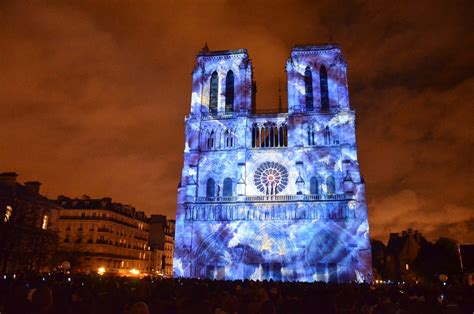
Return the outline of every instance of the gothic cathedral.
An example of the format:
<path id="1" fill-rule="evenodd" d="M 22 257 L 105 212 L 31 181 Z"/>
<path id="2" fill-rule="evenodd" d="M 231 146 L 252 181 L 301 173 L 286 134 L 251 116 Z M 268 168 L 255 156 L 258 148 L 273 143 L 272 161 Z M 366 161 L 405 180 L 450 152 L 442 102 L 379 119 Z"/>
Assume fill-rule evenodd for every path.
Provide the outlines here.
<path id="1" fill-rule="evenodd" d="M 295 46 L 286 65 L 288 97 L 288 111 L 260 112 L 255 109 L 255 86 L 252 74 L 252 65 L 246 49 L 222 51 L 209 51 L 206 46 L 198 55 L 192 77 L 191 111 L 185 122 L 186 134 L 182 175 L 178 191 L 173 277 L 205 278 L 227 280 L 250 279 L 254 280 L 347 282 L 371 280 L 371 252 L 364 182 L 360 174 L 355 134 L 355 113 L 349 106 L 346 65 L 339 46 L 335 45 Z"/>

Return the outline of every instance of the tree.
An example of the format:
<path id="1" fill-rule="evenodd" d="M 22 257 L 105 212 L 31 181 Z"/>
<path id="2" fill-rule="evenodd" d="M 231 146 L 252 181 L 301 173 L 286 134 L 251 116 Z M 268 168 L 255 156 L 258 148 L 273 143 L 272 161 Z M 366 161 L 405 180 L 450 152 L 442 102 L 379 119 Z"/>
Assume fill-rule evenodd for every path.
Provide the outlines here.
<path id="1" fill-rule="evenodd" d="M 386 247 L 383 242 L 378 240 L 373 239 L 371 240 L 372 256 L 372 264 L 374 271 L 378 274 L 379 274 L 382 279 L 387 279 L 387 272 L 386 265 L 385 261 Z"/>

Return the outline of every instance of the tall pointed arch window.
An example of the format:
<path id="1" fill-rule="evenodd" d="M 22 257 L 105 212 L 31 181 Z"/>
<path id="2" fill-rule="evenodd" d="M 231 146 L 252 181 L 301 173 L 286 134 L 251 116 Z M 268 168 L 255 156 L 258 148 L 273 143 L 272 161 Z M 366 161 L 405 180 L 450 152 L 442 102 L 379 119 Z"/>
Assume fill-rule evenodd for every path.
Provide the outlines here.
<path id="1" fill-rule="evenodd" d="M 225 178 L 223 182 L 223 196 L 232 196 L 232 179 L 230 178 Z"/>
<path id="2" fill-rule="evenodd" d="M 324 139 L 324 144 L 327 145 L 331 145 L 331 134 L 330 130 L 328 126 L 327 125 L 324 129 L 323 133 Z"/>
<path id="3" fill-rule="evenodd" d="M 226 148 L 230 148 L 234 147 L 234 136 L 232 130 L 228 129 L 226 129 L 224 133 L 224 144 Z"/>
<path id="4" fill-rule="evenodd" d="M 328 176 L 326 180 L 327 194 L 330 195 L 334 195 L 335 193 L 336 188 L 335 185 L 335 180 L 333 176 Z"/>
<path id="5" fill-rule="evenodd" d="M 210 95 L 209 110 L 211 114 L 215 114 L 217 113 L 218 105 L 218 74 L 215 70 L 211 75 L 210 84 Z"/>
<path id="6" fill-rule="evenodd" d="M 319 194 L 318 182 L 317 178 L 313 176 L 310 180 L 310 194 L 314 194 L 313 195 Z"/>
<path id="7" fill-rule="evenodd" d="M 316 145 L 315 144 L 315 134 L 314 127 L 312 125 L 308 125 L 307 130 L 307 138 L 308 146 Z"/>
<path id="8" fill-rule="evenodd" d="M 215 134 L 214 130 L 212 130 L 208 133 L 207 144 L 207 148 L 210 149 L 214 148 L 215 144 Z"/>
<path id="9" fill-rule="evenodd" d="M 304 78 L 305 84 L 305 99 L 306 111 L 313 111 L 313 94 L 312 79 L 312 75 L 311 70 L 308 65 L 305 70 Z"/>
<path id="10" fill-rule="evenodd" d="M 321 66 L 320 71 L 320 82 L 321 102 L 321 110 L 325 111 L 329 110 L 329 103 L 328 88 L 327 71 L 325 67 L 326 66 Z"/>
<path id="11" fill-rule="evenodd" d="M 215 186 L 216 188 L 215 182 L 213 178 L 209 178 L 207 181 L 206 186 L 206 197 L 214 197 L 215 195 Z"/>
<path id="12" fill-rule="evenodd" d="M 226 90 L 225 111 L 226 113 L 230 113 L 234 111 L 234 75 L 232 70 L 229 70 L 226 77 Z"/>

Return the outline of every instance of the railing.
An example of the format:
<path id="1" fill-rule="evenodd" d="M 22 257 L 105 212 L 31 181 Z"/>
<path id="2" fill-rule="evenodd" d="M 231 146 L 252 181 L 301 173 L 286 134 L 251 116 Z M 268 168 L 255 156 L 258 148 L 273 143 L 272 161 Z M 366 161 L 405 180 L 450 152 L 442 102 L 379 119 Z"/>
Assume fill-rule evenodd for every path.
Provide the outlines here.
<path id="1" fill-rule="evenodd" d="M 128 223 L 114 218 L 101 217 L 97 216 L 98 217 L 88 216 L 84 217 L 80 216 L 69 216 L 63 215 L 59 217 L 59 219 L 70 220 L 85 220 L 83 221 L 90 220 L 94 220 L 109 221 L 117 223 L 131 228 L 138 229 L 138 226 L 133 224 Z"/>
<path id="2" fill-rule="evenodd" d="M 254 108 L 251 110 L 251 114 L 253 115 L 257 115 L 274 114 L 287 114 L 288 112 L 288 108 L 275 109 L 276 108 L 270 109 L 258 109 Z"/>
<path id="3" fill-rule="evenodd" d="M 100 232 L 107 232 L 111 231 L 107 228 L 106 228 L 101 227 L 97 229 L 99 233 Z"/>
<path id="4" fill-rule="evenodd" d="M 228 112 L 230 113 L 218 112 L 220 113 L 215 113 L 203 114 L 202 117 L 203 120 L 222 119 L 228 119 L 236 117 L 243 114 L 241 114 L 237 112 Z"/>
<path id="5" fill-rule="evenodd" d="M 345 194 L 334 194 L 330 195 L 316 194 L 305 195 L 267 195 L 245 196 L 229 196 L 207 197 L 194 197 L 192 202 L 199 203 L 222 203 L 245 202 L 277 202 L 300 201 L 320 201 L 343 200 L 352 199 L 352 197 Z"/>
<path id="6" fill-rule="evenodd" d="M 281 110 L 277 109 L 257 109 L 253 108 L 250 112 L 243 111 L 245 112 L 229 112 L 205 113 L 201 114 L 202 120 L 225 119 L 235 118 L 236 117 L 249 115 L 253 116 L 264 115 L 287 115 L 288 113 L 288 108 L 282 108 Z"/>

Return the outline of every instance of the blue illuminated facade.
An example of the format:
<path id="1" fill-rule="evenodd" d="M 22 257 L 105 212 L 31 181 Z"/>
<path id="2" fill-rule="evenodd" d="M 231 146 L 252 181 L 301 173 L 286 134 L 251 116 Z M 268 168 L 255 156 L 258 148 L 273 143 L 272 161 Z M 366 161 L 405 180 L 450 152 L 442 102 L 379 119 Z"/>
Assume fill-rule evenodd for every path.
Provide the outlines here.
<path id="1" fill-rule="evenodd" d="M 230 51 L 209 51 L 205 49 L 198 54 L 194 70 L 190 113 L 185 122 L 186 136 L 182 176 L 178 192 L 173 276 L 232 280 L 241 279 L 292 281 L 335 281 L 342 282 L 371 280 L 371 253 L 364 181 L 360 176 L 355 135 L 355 113 L 349 106 L 346 65 L 338 45 L 296 46 L 287 62 L 288 113 L 256 113 L 252 95 L 254 91 L 251 61 L 245 49 Z"/>

